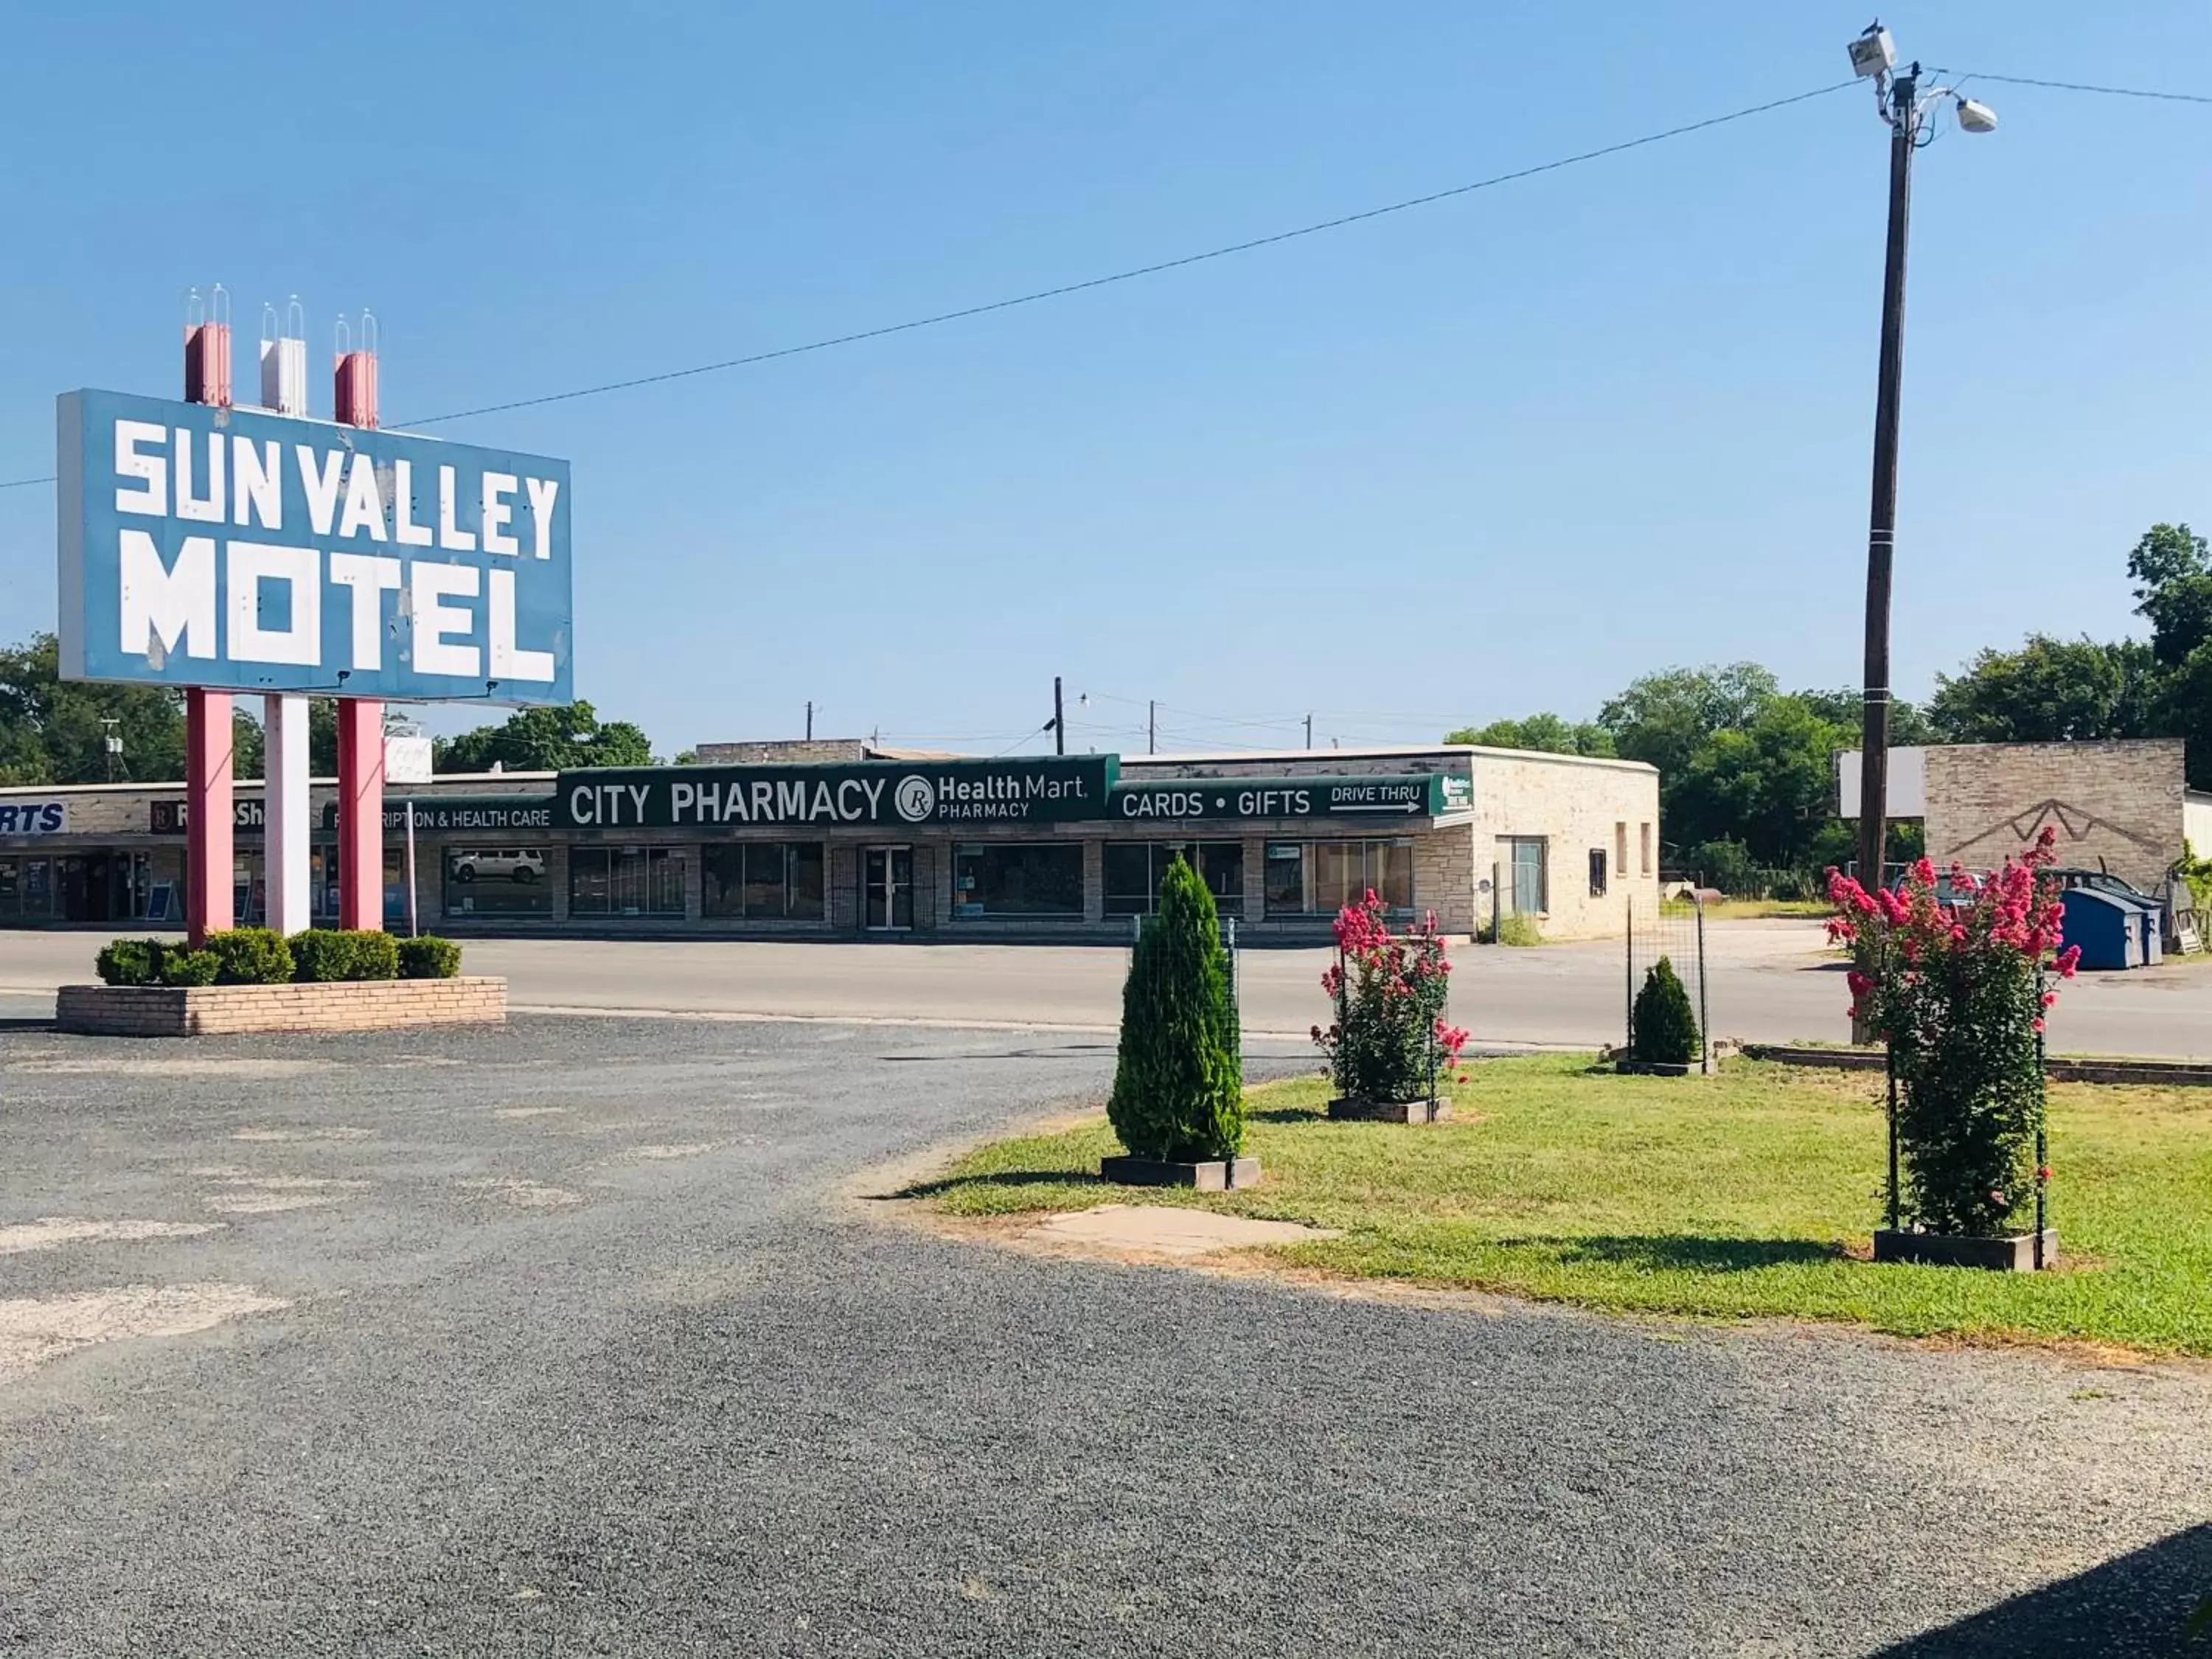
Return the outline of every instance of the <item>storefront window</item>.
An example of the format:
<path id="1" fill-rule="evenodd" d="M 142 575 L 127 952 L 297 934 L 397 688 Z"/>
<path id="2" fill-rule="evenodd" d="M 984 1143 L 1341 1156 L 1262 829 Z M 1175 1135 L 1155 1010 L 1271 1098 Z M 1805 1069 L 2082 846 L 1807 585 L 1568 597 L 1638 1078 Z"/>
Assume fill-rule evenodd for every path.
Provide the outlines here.
<path id="1" fill-rule="evenodd" d="M 975 844 L 955 847 L 953 912 L 959 918 L 1000 917 L 1080 917 L 1083 913 L 1083 849 L 1079 843 Z"/>
<path id="2" fill-rule="evenodd" d="M 447 848 L 443 853 L 442 903 L 445 915 L 454 917 L 551 916 L 554 896 L 547 879 L 550 856 L 547 848 L 509 847 Z"/>
<path id="3" fill-rule="evenodd" d="M 1359 903 L 1367 891 L 1373 890 L 1393 911 L 1410 911 L 1413 907 L 1413 842 L 1401 841 L 1270 842 L 1266 848 L 1265 901 L 1267 915 L 1334 915 L 1346 906 Z"/>
<path id="4" fill-rule="evenodd" d="M 1108 916 L 1151 915 L 1156 908 L 1159 889 L 1173 859 L 1178 854 L 1193 863 L 1214 897 L 1218 912 L 1224 916 L 1243 915 L 1243 850 L 1241 842 L 1134 843 L 1109 842 L 1103 846 L 1104 911 Z"/>
<path id="5" fill-rule="evenodd" d="M 46 921 L 52 919 L 53 888 L 51 861 L 44 858 L 0 858 L 0 923 Z"/>
<path id="6" fill-rule="evenodd" d="M 684 911 L 683 859 L 680 852 L 667 848 L 634 847 L 574 847 L 570 849 L 570 913 L 577 916 L 682 916 Z"/>
<path id="7" fill-rule="evenodd" d="M 702 913 L 708 916 L 757 919 L 820 920 L 824 913 L 824 847 L 819 842 L 735 842 L 702 847 Z"/>

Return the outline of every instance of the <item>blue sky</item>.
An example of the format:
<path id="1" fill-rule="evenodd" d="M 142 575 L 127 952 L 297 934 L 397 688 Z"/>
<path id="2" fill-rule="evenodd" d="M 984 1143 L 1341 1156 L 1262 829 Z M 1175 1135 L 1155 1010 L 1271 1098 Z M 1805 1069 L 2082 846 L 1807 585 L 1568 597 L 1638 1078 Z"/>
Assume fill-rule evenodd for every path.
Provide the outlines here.
<path id="1" fill-rule="evenodd" d="M 1163 748 L 1285 743 L 1310 709 L 1321 740 L 1432 739 L 1448 724 L 1549 708 L 1583 716 L 1636 672 L 1678 662 L 1757 658 L 1796 684 L 1856 678 L 1886 137 L 1857 88 L 1753 120 L 1279 247 L 1019 310 L 729 373 L 434 428 L 574 462 L 579 690 L 672 750 L 703 738 L 794 734 L 810 696 L 824 731 L 999 750 L 1046 718 L 1053 674 L 1066 677 L 1078 744 L 1142 749 L 1143 699 L 1162 701 Z M 319 358 L 336 312 L 377 311 L 390 422 L 803 342 L 1101 274 L 1430 191 L 1843 79 L 1862 11 L 1754 5 L 1347 8 L 1311 1 L 1048 7 L 994 3 L 653 7 L 610 29 L 605 9 L 537 5 L 19 9 L 0 67 L 7 347 L 0 352 L 0 479 L 52 471 L 53 394 L 82 385 L 171 394 L 185 290 L 225 282 L 248 337 L 264 300 L 301 295 Z M 2131 628 L 2124 556 L 2154 519 L 2212 523 L 2211 110 L 1984 83 L 2002 131 L 1945 137 L 1918 160 L 1909 323 L 1895 678 L 1915 695 L 1980 644 Z M 1906 55 L 1966 70 L 2212 93 L 2212 9 L 2179 2 L 2101 10 L 1990 0 L 1888 16 Z M 45 488 L 0 491 L 0 640 L 53 624 L 53 501 Z"/>

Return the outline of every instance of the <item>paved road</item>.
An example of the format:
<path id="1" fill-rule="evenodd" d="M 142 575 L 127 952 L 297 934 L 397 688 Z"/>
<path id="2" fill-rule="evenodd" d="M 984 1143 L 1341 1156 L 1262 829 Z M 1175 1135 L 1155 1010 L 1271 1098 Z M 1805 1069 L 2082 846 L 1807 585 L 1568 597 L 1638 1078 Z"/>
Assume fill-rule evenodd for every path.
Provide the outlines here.
<path id="1" fill-rule="evenodd" d="M 1177 1272 L 1038 1259 L 912 1233 L 837 1193 L 853 1170 L 1097 1091 L 1109 1060 L 1091 1040 L 829 1025 L 538 1018 L 495 1034 L 128 1044 L 0 1031 L 0 1651 L 41 1656 L 506 1655 L 1076 1656 L 2155 1654 L 2212 1574 L 2212 1380 L 2178 1368 L 2101 1370 L 2036 1356 L 1920 1350 L 1832 1334 L 1677 1329 L 1549 1311 L 1401 1306 Z M 70 1238 L 89 1223 L 209 1230 L 164 1237 Z"/>
<path id="2" fill-rule="evenodd" d="M 1111 1030 L 1118 1018 L 1125 952 L 1111 947 L 558 940 L 471 940 L 465 960 L 471 970 L 507 975 L 518 1006 L 1047 1026 L 1084 1031 Z M 1522 950 L 1464 947 L 1459 951 L 1453 1013 L 1483 1041 L 1593 1046 L 1620 1040 L 1626 988 L 1621 944 L 1613 941 Z M 1747 921 L 1710 928 L 1711 1024 L 1717 1034 L 1753 1040 L 1848 1039 L 1847 993 L 1817 923 Z M 2198 958 L 2146 974 L 2086 977 L 2070 985 L 2052 1020 L 2053 1045 L 2077 1052 L 2212 1056 L 2212 964 Z M 1242 956 L 1247 1024 L 1260 1051 L 1287 1052 L 1330 1013 L 1316 981 L 1329 954 L 1314 950 L 1249 950 Z M 49 1012 L 52 987 L 86 976 L 100 935 L 0 933 L 0 1016 Z"/>

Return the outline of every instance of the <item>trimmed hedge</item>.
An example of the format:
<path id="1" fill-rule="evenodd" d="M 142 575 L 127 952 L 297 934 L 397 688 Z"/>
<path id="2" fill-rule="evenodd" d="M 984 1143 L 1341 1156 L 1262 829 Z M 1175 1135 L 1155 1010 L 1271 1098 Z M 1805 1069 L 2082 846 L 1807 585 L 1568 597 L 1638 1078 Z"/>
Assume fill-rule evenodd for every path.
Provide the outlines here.
<path id="1" fill-rule="evenodd" d="M 1692 1063 L 1702 1057 L 1700 1034 L 1690 1000 L 1668 957 L 1662 956 L 1650 970 L 1632 1006 L 1632 1057 L 1639 1061 L 1678 1065 Z"/>
<path id="2" fill-rule="evenodd" d="M 163 951 L 160 970 L 161 985 L 174 988 L 206 987 L 216 982 L 222 959 L 214 951 L 205 949 L 167 949 Z"/>
<path id="3" fill-rule="evenodd" d="M 304 982 L 359 981 L 398 978 L 398 941 L 379 930 L 313 930 L 294 935 L 289 942 L 295 965 L 294 980 Z"/>
<path id="4" fill-rule="evenodd" d="M 167 947 L 163 941 L 153 939 L 118 939 L 102 947 L 96 958 L 95 970 L 102 981 L 108 986 L 145 986 L 160 983 L 161 959 Z"/>
<path id="5" fill-rule="evenodd" d="M 445 979 L 459 976 L 461 960 L 461 947 L 454 941 L 438 936 L 424 935 L 397 941 L 399 976 L 405 979 Z"/>
<path id="6" fill-rule="evenodd" d="M 204 948 L 216 957 L 219 964 L 215 983 L 229 985 L 291 983 L 295 972 L 294 957 L 283 936 L 267 927 L 241 927 L 208 934 Z"/>

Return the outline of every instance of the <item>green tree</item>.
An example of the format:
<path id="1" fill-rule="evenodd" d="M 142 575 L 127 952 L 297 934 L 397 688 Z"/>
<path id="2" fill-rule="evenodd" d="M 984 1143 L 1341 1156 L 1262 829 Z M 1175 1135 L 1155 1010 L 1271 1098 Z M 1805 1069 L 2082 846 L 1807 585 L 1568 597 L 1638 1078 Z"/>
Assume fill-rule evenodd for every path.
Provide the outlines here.
<path id="1" fill-rule="evenodd" d="M 1766 702 L 1743 726 L 1717 729 L 1692 750 L 1676 776 L 1668 811 L 1668 833 L 1681 844 L 1734 840 L 1741 842 L 1758 864 L 1794 868 L 1805 865 L 1832 810 L 1833 754 L 1856 739 L 1854 732 L 1827 720 L 1803 697 L 1778 695 Z"/>
<path id="2" fill-rule="evenodd" d="M 183 776 L 185 744 L 181 699 L 175 692 L 149 687 L 67 681 L 59 678 L 57 638 L 50 633 L 35 635 L 21 644 L 0 649 L 0 782 L 27 784 L 98 782 L 109 777 L 110 758 L 106 742 L 112 731 L 123 743 L 113 768 L 117 780 L 171 781 Z"/>
<path id="3" fill-rule="evenodd" d="M 1674 668 L 1640 677 L 1601 708 L 1596 723 L 1612 735 L 1620 756 L 1652 764 L 1661 774 L 1662 791 L 1668 779 L 1682 772 L 1697 750 L 1717 731 L 1745 728 L 1780 690 L 1775 677 L 1760 665 L 1743 661 L 1723 667 Z"/>
<path id="4" fill-rule="evenodd" d="M 1139 935 L 1127 979 L 1115 1078 L 1109 1104 L 1109 1121 L 1122 1145 L 1136 1157 L 1177 1162 L 1234 1158 L 1242 1147 L 1244 1128 L 1238 1016 L 1230 996 L 1227 958 L 1221 944 L 1215 902 L 1202 880 L 1179 855 L 1171 861 L 1161 887 L 1158 915 Z"/>
<path id="5" fill-rule="evenodd" d="M 540 706 L 519 709 L 501 725 L 481 726 L 434 745 L 434 769 L 441 773 L 489 771 L 495 763 L 504 771 L 556 771 L 576 767 L 644 766 L 654 763 L 649 742 L 641 727 L 629 721 L 600 722 L 590 702 L 580 701 L 566 707 Z"/>
<path id="6" fill-rule="evenodd" d="M 1848 747 L 1858 747 L 1863 732 L 1863 693 L 1857 688 L 1807 690 L 1793 694 L 1825 720 L 1852 734 Z M 1895 746 L 1921 746 L 1941 741 L 1923 709 L 1907 699 L 1893 698 L 1890 706 L 1889 740 Z"/>
<path id="7" fill-rule="evenodd" d="M 1938 676 L 1938 688 L 1928 708 L 1930 724 L 1942 741 L 1950 743 L 2053 742 L 2153 736 L 2157 720 L 2158 672 L 2153 647 L 2136 640 L 2102 643 L 2085 638 L 2066 641 L 2036 634 L 2014 652 L 1983 649 L 1957 678 Z"/>
<path id="8" fill-rule="evenodd" d="M 2178 666 L 2212 637 L 2212 557 L 2205 538 L 2193 534 L 2187 524 L 2159 523 L 2143 535 L 2130 555 L 2127 569 L 2136 586 L 2136 611 L 2153 625 L 2154 658 L 2162 666 Z"/>
<path id="9" fill-rule="evenodd" d="M 1541 712 L 1522 719 L 1500 719 L 1485 726 L 1463 727 L 1447 734 L 1445 743 L 1610 757 L 1616 753 L 1612 734 L 1594 722 L 1570 722 L 1554 713 Z"/>

